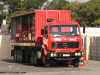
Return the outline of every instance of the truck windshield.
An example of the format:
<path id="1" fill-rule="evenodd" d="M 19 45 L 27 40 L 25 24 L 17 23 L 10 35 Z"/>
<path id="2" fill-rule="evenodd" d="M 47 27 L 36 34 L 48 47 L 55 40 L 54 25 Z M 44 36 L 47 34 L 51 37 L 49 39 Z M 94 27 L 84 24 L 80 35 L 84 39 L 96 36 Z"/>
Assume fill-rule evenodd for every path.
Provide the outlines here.
<path id="1" fill-rule="evenodd" d="M 78 36 L 80 32 L 78 26 L 76 25 L 54 25 L 50 26 L 50 32 L 51 36 Z"/>

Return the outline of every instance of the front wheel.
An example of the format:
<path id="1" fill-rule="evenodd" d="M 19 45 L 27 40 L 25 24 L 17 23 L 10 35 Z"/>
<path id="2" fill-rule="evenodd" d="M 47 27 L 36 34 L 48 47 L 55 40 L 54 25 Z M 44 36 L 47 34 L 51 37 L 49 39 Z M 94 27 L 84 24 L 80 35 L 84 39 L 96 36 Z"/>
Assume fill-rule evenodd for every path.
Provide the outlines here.
<path id="1" fill-rule="evenodd" d="M 50 64 L 47 58 L 42 51 L 42 58 L 41 58 L 43 66 L 48 67 Z"/>
<path id="2" fill-rule="evenodd" d="M 79 67 L 79 57 L 77 60 L 76 58 L 73 62 L 73 66 L 75 67 Z"/>
<path id="3" fill-rule="evenodd" d="M 41 51 L 35 51 L 37 52 L 32 52 L 30 58 L 30 64 L 33 64 L 37 66 L 42 64 L 41 61 Z"/>

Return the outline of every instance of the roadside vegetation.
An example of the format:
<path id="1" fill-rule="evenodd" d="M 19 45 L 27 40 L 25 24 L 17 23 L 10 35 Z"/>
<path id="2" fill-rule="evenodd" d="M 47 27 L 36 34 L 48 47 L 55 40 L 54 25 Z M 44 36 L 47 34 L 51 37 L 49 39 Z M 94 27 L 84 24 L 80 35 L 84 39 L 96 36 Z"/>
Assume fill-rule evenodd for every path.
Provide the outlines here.
<path id="1" fill-rule="evenodd" d="M 81 23 L 81 26 L 85 25 L 86 26 L 93 27 L 97 26 L 95 27 L 100 27 L 100 0 L 90 0 L 89 2 L 85 3 L 81 3 L 77 2 L 71 3 L 67 2 L 64 0 L 55 0 L 46 8 L 49 9 L 61 9 L 59 10 L 65 9 L 65 10 L 69 9 L 73 11 L 73 17 Z M 31 11 L 35 9 L 40 9 L 42 5 L 46 0 L 6 0 L 6 4 L 7 2 L 10 6 L 9 12 L 10 12 L 9 14 L 11 15 L 17 12 L 17 13 L 20 12 Z"/>

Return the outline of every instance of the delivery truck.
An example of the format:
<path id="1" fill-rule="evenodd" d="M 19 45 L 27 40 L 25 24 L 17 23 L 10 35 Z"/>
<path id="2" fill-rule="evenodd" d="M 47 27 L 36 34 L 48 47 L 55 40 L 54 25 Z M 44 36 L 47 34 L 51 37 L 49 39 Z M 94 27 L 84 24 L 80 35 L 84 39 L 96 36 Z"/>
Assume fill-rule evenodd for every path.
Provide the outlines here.
<path id="1" fill-rule="evenodd" d="M 73 20 L 72 13 L 70 10 L 34 10 L 36 11 L 26 12 L 20 13 L 13 16 L 11 16 L 11 44 L 12 46 L 11 55 L 14 59 L 15 61 L 20 62 L 27 62 L 31 64 L 39 65 L 43 65 L 45 66 L 50 64 L 54 62 L 57 63 L 62 63 L 68 65 L 72 65 L 75 67 L 77 67 L 81 65 L 84 65 L 85 57 L 85 51 L 83 48 L 83 40 L 80 31 L 80 26 L 78 22 Z"/>

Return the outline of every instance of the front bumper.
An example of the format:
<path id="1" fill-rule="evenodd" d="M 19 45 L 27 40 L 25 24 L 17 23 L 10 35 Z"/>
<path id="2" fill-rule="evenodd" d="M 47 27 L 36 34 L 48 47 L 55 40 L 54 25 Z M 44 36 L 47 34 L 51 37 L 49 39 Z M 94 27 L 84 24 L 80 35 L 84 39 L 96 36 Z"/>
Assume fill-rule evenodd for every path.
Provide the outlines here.
<path id="1" fill-rule="evenodd" d="M 78 58 L 80 58 L 82 56 L 82 52 L 78 52 L 70 53 L 59 53 L 52 52 L 48 53 L 48 59 L 63 60 L 72 60 Z"/>

